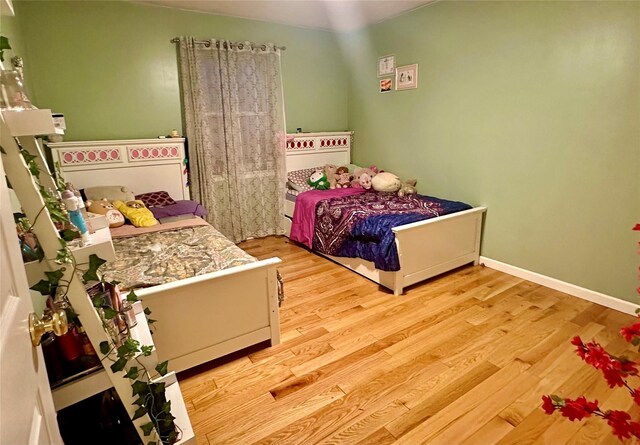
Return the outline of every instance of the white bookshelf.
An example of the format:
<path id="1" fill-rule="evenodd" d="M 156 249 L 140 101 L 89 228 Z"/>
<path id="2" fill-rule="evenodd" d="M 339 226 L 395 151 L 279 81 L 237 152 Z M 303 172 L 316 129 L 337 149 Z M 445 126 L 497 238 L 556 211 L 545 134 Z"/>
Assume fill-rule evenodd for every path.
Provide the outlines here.
<path id="1" fill-rule="evenodd" d="M 26 150 L 34 156 L 41 171 L 40 180 L 45 188 L 56 188 L 46 163 L 40 145 L 36 139 L 36 135 L 60 134 L 61 130 L 55 127 L 50 110 L 1 111 L 0 123 L 2 127 L 0 134 L 3 150 L 3 161 L 6 176 L 14 189 L 26 216 L 33 224 L 32 228 L 45 254 L 46 260 L 25 265 L 30 286 L 44 277 L 44 271 L 58 270 L 61 266 L 53 261 L 61 247 L 58 231 L 49 217 L 47 212 L 42 213 L 45 206 L 43 198 L 20 152 L 20 148 Z M 136 409 L 130 383 L 121 372 L 114 372 L 110 369 L 111 361 L 106 358 L 95 370 L 83 372 L 52 390 L 55 408 L 59 410 L 74 404 L 111 387 L 116 390 L 128 414 L 132 418 Z M 78 278 L 73 276 L 71 268 L 67 267 L 63 278 L 69 282 L 67 297 L 76 312 L 94 349 L 99 352 L 101 343 L 110 340 L 84 286 Z M 115 260 L 115 255 L 108 227 L 91 234 L 91 243 L 84 246 L 71 246 L 71 252 L 77 264 L 87 263 L 92 253 L 106 260 Z M 176 418 L 176 424 L 184 434 L 180 444 L 194 444 L 195 439 L 175 374 L 163 377 L 167 382 L 166 398 L 172 401 L 172 413 Z M 137 306 L 137 324 L 132 329 L 132 337 L 140 341 L 140 345 L 154 345 L 140 302 Z M 147 443 L 151 437 L 144 436 L 140 426 L 150 421 L 150 417 L 146 414 L 132 421 L 143 443 Z M 144 358 L 147 368 L 154 369 L 159 360 L 154 347 L 150 356 Z M 19 138 L 21 147 L 16 142 L 15 138 Z"/>

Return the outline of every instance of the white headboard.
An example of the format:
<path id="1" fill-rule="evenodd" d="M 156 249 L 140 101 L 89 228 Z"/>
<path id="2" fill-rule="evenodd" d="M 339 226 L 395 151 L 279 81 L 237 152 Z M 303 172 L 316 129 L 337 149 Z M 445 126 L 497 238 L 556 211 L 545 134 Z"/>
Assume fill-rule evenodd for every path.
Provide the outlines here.
<path id="1" fill-rule="evenodd" d="M 46 144 L 51 148 L 53 159 L 59 163 L 65 180 L 74 184 L 77 189 L 95 186 L 116 185 L 126 186 L 129 190 L 137 194 L 163 190 L 168 192 L 171 197 L 178 200 L 190 199 L 185 158 L 184 138 L 168 138 L 164 139 L 121 140 L 53 143 Z"/>
<path id="2" fill-rule="evenodd" d="M 350 154 L 353 132 L 348 131 L 346 132 L 295 133 L 297 134 L 287 134 L 286 161 L 287 172 L 301 169 L 317 167 L 327 164 L 333 164 L 338 166 L 350 164 Z"/>

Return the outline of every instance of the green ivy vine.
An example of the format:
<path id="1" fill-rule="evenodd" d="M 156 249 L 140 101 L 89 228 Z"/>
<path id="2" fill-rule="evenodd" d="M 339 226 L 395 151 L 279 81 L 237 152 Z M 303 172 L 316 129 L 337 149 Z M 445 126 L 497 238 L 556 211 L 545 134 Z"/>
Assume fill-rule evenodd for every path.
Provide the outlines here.
<path id="1" fill-rule="evenodd" d="M 133 395 L 139 397 L 132 403 L 137 407 L 132 421 L 149 414 L 151 421 L 140 426 L 145 437 L 156 433 L 146 445 L 172 445 L 179 439 L 179 429 L 174 422 L 175 418 L 171 413 L 171 402 L 165 399 L 165 383 L 153 381 L 155 375 L 164 376 L 168 373 L 168 361 L 156 364 L 153 375 L 138 358 L 152 355 L 153 346 L 141 344 L 133 338 L 126 322 L 124 332 L 115 329 L 114 318 L 125 315 L 113 308 L 108 298 L 104 295 L 98 295 L 91 300 L 100 317 L 102 325 L 110 340 L 101 342 L 99 348 L 103 362 L 106 358 L 111 361 L 110 369 L 115 373 L 122 372 L 124 377 L 131 381 Z M 55 270 L 43 272 L 46 276 L 30 288 L 44 295 L 50 295 L 65 303 L 65 310 L 69 320 L 79 322 L 78 317 L 68 299 L 70 281 L 64 279 L 67 267 L 72 267 L 71 280 L 80 275 L 84 284 L 95 281 L 105 284 L 98 270 L 106 261 L 94 254 L 90 255 L 88 263 L 77 264 L 68 244 L 76 235 L 73 230 L 63 230 L 60 234 L 60 247 L 53 262 L 64 267 Z M 28 231 L 46 209 L 53 223 L 69 223 L 68 218 L 56 196 L 42 186 L 39 179 L 41 172 L 36 162 L 36 156 L 31 155 L 28 151 L 20 149 L 29 170 L 35 179 L 45 205 L 37 214 L 32 223 L 25 218 L 21 218 L 21 222 Z M 59 191 L 64 190 L 65 184 L 60 173 L 59 165 L 56 165 L 56 174 L 53 178 Z M 132 290 L 126 297 L 126 301 L 131 304 L 141 301 Z M 155 321 L 150 317 L 151 311 L 145 307 L 144 312 L 150 327 Z M 111 282 L 112 286 L 118 282 Z"/>

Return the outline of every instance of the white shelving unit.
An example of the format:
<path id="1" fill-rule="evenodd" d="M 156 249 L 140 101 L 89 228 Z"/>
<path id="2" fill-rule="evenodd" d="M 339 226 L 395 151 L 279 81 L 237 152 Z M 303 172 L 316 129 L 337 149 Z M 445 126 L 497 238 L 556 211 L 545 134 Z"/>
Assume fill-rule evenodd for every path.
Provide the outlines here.
<path id="1" fill-rule="evenodd" d="M 0 145 L 4 148 L 3 158 L 6 174 L 20 201 L 24 213 L 33 224 L 33 230 L 42 246 L 46 259 L 39 263 L 30 263 L 25 266 L 30 286 L 43 277 L 43 271 L 60 269 L 53 261 L 59 248 L 59 235 L 46 210 L 42 212 L 45 205 L 37 186 L 20 152 L 21 147 L 36 157 L 36 161 L 41 170 L 40 181 L 45 188 L 56 188 L 36 136 L 41 135 L 60 133 L 54 126 L 51 111 L 34 109 L 21 111 L 2 111 L 0 122 Z M 136 408 L 129 381 L 121 372 L 115 373 L 110 370 L 110 360 L 104 360 L 102 368 L 55 388 L 52 392 L 56 409 L 61 409 L 114 386 L 131 419 Z M 109 340 L 101 321 L 83 285 L 68 266 L 63 279 L 70 281 L 68 298 L 77 313 L 95 350 L 99 351 L 101 342 Z M 175 374 L 168 374 L 161 379 L 166 382 L 166 398 L 171 401 L 171 408 L 176 424 L 182 432 L 180 444 L 195 444 L 195 438 Z M 92 244 L 71 249 L 77 264 L 87 262 L 91 253 L 107 260 L 114 260 L 115 256 L 109 230 L 105 227 L 92 234 Z M 154 345 L 140 302 L 135 304 L 137 324 L 132 330 L 132 336 L 143 345 Z M 151 441 L 151 436 L 144 436 L 139 426 L 151 421 L 147 414 L 133 421 L 143 443 Z M 158 362 L 155 348 L 151 355 L 144 358 L 146 367 L 153 369 Z M 21 143 L 19 148 L 16 139 Z"/>

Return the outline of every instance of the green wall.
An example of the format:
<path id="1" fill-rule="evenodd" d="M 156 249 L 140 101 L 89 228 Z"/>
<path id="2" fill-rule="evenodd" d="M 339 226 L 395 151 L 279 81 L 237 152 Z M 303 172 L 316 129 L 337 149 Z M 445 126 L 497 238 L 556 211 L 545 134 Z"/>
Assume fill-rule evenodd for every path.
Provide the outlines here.
<path id="1" fill-rule="evenodd" d="M 33 101 L 40 107 L 65 112 L 68 124 L 67 140 L 154 137 L 181 126 L 175 47 L 168 40 L 179 35 L 274 42 L 288 47 L 282 60 L 288 130 L 356 130 L 354 160 L 361 164 L 376 164 L 405 177 L 417 177 L 420 192 L 488 207 L 482 249 L 485 256 L 613 296 L 637 302 L 638 235 L 630 230 L 640 217 L 640 2 L 464 2 L 442 1 L 351 34 L 335 34 L 266 23 L 120 2 L 22 1 L 14 2 L 20 29 L 16 29 L 15 19 L 2 19 L 0 26 L 23 39 L 14 43 L 24 52 L 26 80 Z M 395 53 L 399 65 L 419 62 L 419 89 L 378 94 L 376 57 Z"/>
<path id="2" fill-rule="evenodd" d="M 12 67 L 10 60 L 14 55 L 22 55 L 24 51 L 22 44 L 21 27 L 18 18 L 14 16 L 15 17 L 0 17 L 0 35 L 7 37 L 12 48 L 11 50 L 5 50 L 4 55 L 5 60 L 3 63 L 5 69 L 8 69 Z"/>
<path id="3" fill-rule="evenodd" d="M 40 108 L 49 108 L 65 114 L 67 129 L 65 140 L 144 138 L 167 134 L 174 128 L 182 129 L 176 50 L 170 39 L 184 34 L 200 38 L 223 38 L 233 40 L 271 41 L 287 47 L 281 58 L 288 132 L 300 127 L 307 131 L 347 130 L 347 77 L 340 59 L 336 38 L 332 33 L 241 19 L 135 4 L 123 1 L 14 1 L 16 16 L 22 28 L 26 82 L 33 102 Z"/>
<path id="4" fill-rule="evenodd" d="M 640 219 L 640 3 L 606 2 L 439 2 L 344 37 L 345 60 L 350 60 L 349 125 L 356 132 L 354 161 L 363 165 L 376 164 L 405 177 L 418 177 L 418 192 L 488 206 L 482 249 L 484 256 L 626 300 L 637 301 L 638 235 L 630 230 Z M 395 53 L 398 65 L 419 63 L 419 89 L 379 94 L 376 73 L 377 57 Z"/>

